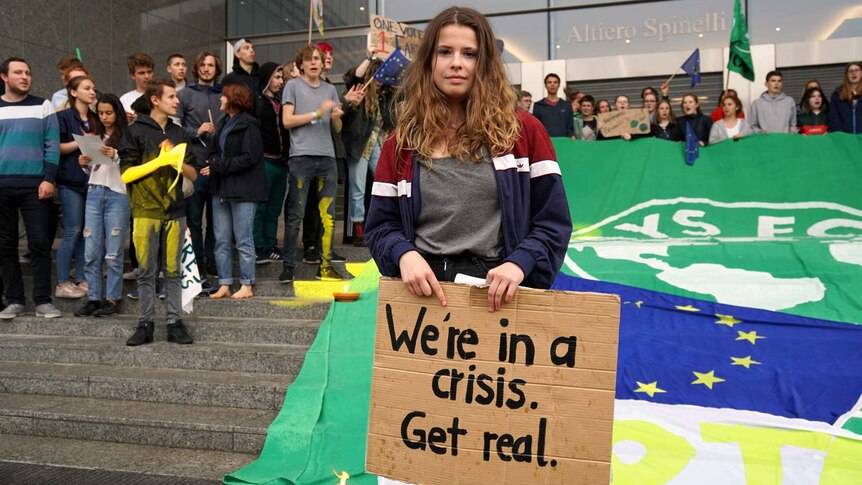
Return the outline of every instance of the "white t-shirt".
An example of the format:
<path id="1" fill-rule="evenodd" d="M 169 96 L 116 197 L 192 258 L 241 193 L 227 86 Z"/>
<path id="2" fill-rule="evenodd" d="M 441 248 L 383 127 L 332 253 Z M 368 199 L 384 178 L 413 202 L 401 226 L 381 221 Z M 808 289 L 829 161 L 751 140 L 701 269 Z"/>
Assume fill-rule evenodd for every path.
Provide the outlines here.
<path id="1" fill-rule="evenodd" d="M 725 127 L 728 135 L 728 138 L 732 138 L 738 135 L 740 131 L 741 122 L 737 119 L 736 123 L 733 128 L 728 127 L 725 123 Z"/>

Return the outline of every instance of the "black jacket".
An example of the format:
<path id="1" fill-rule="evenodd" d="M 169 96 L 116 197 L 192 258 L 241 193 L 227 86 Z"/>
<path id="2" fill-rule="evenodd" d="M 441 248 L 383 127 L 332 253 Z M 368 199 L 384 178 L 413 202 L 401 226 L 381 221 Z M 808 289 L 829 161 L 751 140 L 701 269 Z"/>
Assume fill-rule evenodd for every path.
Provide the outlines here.
<path id="1" fill-rule="evenodd" d="M 574 133 L 574 121 L 571 103 L 564 99 L 559 99 L 556 104 L 551 105 L 544 98 L 534 103 L 532 115 L 540 120 L 545 127 L 550 137 L 571 137 Z"/>
<path id="2" fill-rule="evenodd" d="M 59 171 L 56 180 L 57 184 L 71 189 L 83 194 L 87 192 L 89 176 L 84 172 L 79 164 L 78 159 L 81 154 L 80 150 L 75 151 L 60 156 L 59 167 Z M 79 114 L 73 107 L 57 112 L 57 118 L 60 129 L 60 143 L 66 143 L 74 140 L 73 134 L 84 135 L 83 124 Z M 95 126 L 90 128 L 95 131 Z"/>
<path id="3" fill-rule="evenodd" d="M 355 161 L 360 159 L 373 128 L 371 121 L 366 113 L 365 106 L 366 101 L 364 98 L 358 107 L 354 108 L 348 103 L 343 103 L 345 113 L 342 119 L 343 125 L 341 133 L 347 160 Z M 378 108 L 381 112 L 383 120 L 382 130 L 389 132 L 394 131 L 394 115 L 393 96 L 389 87 L 381 85 L 378 89 Z M 354 75 L 345 88 L 349 90 L 353 86 L 364 81 Z"/>
<path id="4" fill-rule="evenodd" d="M 127 184 L 127 191 L 133 217 L 166 220 L 176 219 L 185 216 L 184 198 L 182 191 L 182 180 L 178 181 L 172 191 L 167 191 L 177 178 L 177 171 L 171 167 L 161 167 L 149 175 L 137 181 Z M 128 168 L 146 163 L 157 157 L 161 150 L 159 146 L 166 139 L 173 144 L 188 143 L 189 139 L 184 130 L 169 119 L 163 130 L 149 115 L 140 114 L 135 123 L 131 124 L 124 134 L 118 149 L 122 172 L 125 172 Z M 193 164 L 192 150 L 186 149 L 184 163 Z"/>
<path id="5" fill-rule="evenodd" d="M 275 93 L 275 99 L 263 94 L 269 85 L 274 74 L 280 66 L 276 63 L 268 62 L 261 66 L 260 73 L 260 84 L 257 91 L 261 99 L 259 112 L 257 116 L 260 122 L 260 130 L 263 143 L 263 151 L 267 155 L 286 164 L 289 153 L 289 132 L 283 125 L 281 118 L 281 93 Z"/>
<path id="6" fill-rule="evenodd" d="M 709 136 L 712 125 L 712 121 L 710 117 L 702 114 L 697 114 L 693 115 L 685 115 L 677 117 L 676 129 L 672 140 L 685 142 L 686 138 L 686 125 L 690 123 L 697 139 L 707 145 L 709 144 Z"/>
<path id="7" fill-rule="evenodd" d="M 242 68 L 238 58 L 234 56 L 233 67 L 233 71 L 222 78 L 222 86 L 239 83 L 246 84 L 253 94 L 255 101 L 255 106 L 252 114 L 256 117 L 258 116 L 261 104 L 259 85 L 260 81 L 260 67 L 257 62 L 253 63 L 251 72 L 246 71 Z"/>
<path id="8" fill-rule="evenodd" d="M 219 122 L 215 139 L 214 150 L 210 157 L 211 181 L 210 191 L 222 199 L 233 202 L 264 202 L 268 201 L 262 143 L 258 119 L 247 113 L 241 112 L 236 114 L 236 123 L 230 127 L 225 140 L 223 155 L 219 141 L 229 119 L 227 116 Z"/>

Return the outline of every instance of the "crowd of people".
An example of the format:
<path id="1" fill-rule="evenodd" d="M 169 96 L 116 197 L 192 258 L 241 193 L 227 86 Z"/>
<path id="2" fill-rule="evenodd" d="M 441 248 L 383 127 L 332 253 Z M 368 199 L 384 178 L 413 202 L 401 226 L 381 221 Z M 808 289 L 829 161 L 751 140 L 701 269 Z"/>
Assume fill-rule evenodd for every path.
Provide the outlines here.
<path id="1" fill-rule="evenodd" d="M 700 145 L 704 146 L 728 139 L 737 139 L 755 133 L 799 133 L 807 135 L 822 134 L 830 132 L 862 133 L 862 108 L 858 107 L 862 85 L 862 63 L 852 62 L 845 67 L 843 81 L 828 98 L 817 79 L 805 83 L 799 104 L 783 90 L 783 75 L 779 70 L 770 71 L 765 78 L 766 91 L 745 111 L 736 91 L 732 89 L 723 90 L 718 97 L 718 104 L 709 115 L 704 114 L 699 98 L 693 93 L 683 93 L 677 114 L 669 98 L 669 87 L 666 82 L 658 91 L 648 86 L 641 91 L 641 106 L 648 114 L 651 132 L 642 134 L 624 133 L 620 136 L 604 137 L 598 114 L 630 109 L 631 103 L 627 95 L 617 95 L 612 105 L 607 99 L 598 100 L 579 90 L 563 88 L 564 98 L 560 96 L 561 83 L 559 75 L 551 73 L 544 80 L 547 97 L 533 103 L 532 93 L 520 91 L 517 107 L 530 112 L 541 121 L 551 137 L 568 137 L 574 140 L 589 141 L 623 138 L 653 137 L 671 141 L 685 142 L 688 125 L 692 129 Z"/>
<path id="2" fill-rule="evenodd" d="M 153 342 L 155 299 L 164 298 L 169 341 L 187 345 L 194 341 L 181 319 L 181 256 L 186 226 L 203 281 L 203 295 L 212 298 L 253 298 L 257 264 L 282 263 L 281 283 L 293 282 L 298 248 L 302 243 L 302 263 L 316 264 L 319 279 L 343 279 L 331 263 L 345 260 L 333 251 L 339 161 L 346 167 L 347 241 L 369 247 L 384 275 L 401 276 L 410 292 L 444 299 L 438 283 L 460 270 L 489 279 L 489 310 L 509 300 L 520 282 L 548 288 L 559 267 L 571 227 L 559 172 L 548 135 L 587 141 L 606 139 L 597 114 L 631 107 L 628 97 L 618 95 L 613 104 L 573 90 L 560 99 L 561 78 L 553 73 L 544 78 L 548 95 L 531 106 L 531 94 L 508 86 L 489 24 L 477 11 L 453 8 L 441 13 L 432 23 L 400 92 L 372 78 L 382 61 L 373 53 L 346 73 L 341 94 L 330 79 L 334 52 L 327 42 L 301 47 L 289 63 L 257 63 L 253 43 L 241 39 L 234 46 L 232 70 L 223 77 L 220 56 L 204 50 L 189 63 L 180 53 L 167 57 L 164 76 L 155 76 L 156 61 L 144 52 L 128 56 L 128 70 L 136 88 L 120 96 L 101 92 L 81 60 L 67 56 L 56 65 L 64 86 L 48 100 L 31 95 L 30 64 L 20 56 L 7 59 L 0 66 L 4 90 L 0 103 L 0 261 L 5 299 L 0 319 L 11 319 L 24 312 L 25 294 L 18 253 L 19 215 L 23 217 L 33 277 L 33 298 L 38 316 L 61 317 L 51 297 L 85 299 L 75 317 L 106 317 L 120 312 L 123 278 L 138 284 L 126 297 L 139 300 L 139 322 L 127 345 Z M 860 133 L 862 110 L 857 108 L 862 86 L 862 64 L 851 63 L 829 103 L 817 82 L 807 85 L 799 106 L 783 92 L 781 72 L 769 72 L 766 92 L 744 112 L 735 91 L 724 91 L 712 116 L 703 115 L 697 96 L 685 93 L 677 117 L 664 85 L 660 92 L 648 87 L 640 94 L 651 124 L 651 136 L 674 141 L 684 140 L 688 124 L 703 145 L 758 132 Z M 62 237 L 56 255 L 56 286 L 51 292 L 52 248 L 61 215 Z M 80 151 L 87 135 L 102 142 L 97 153 Z M 234 246 L 238 257 L 239 290 L 233 291 Z M 278 226 L 284 216 L 283 247 L 278 246 Z M 424 178 L 420 205 L 418 177 Z M 515 162 L 529 159 L 528 169 Z"/>

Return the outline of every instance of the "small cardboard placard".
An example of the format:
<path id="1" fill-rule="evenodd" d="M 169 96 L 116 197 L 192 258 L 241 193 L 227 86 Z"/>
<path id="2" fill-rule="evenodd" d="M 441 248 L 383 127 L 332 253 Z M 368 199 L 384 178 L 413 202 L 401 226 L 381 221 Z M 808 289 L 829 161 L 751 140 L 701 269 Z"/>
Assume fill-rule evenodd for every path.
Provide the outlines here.
<path id="1" fill-rule="evenodd" d="M 605 113 L 601 113 L 597 115 L 601 132 L 604 137 L 615 137 L 620 136 L 625 133 L 634 134 L 645 134 L 650 133 L 649 111 L 644 108 L 640 109 L 628 109 L 620 111 L 613 111 Z"/>
<path id="2" fill-rule="evenodd" d="M 366 466 L 368 472 L 396 480 L 426 485 L 477 484 L 609 484 L 620 308 L 619 296 L 614 295 L 519 289 L 513 301 L 494 314 L 487 311 L 487 289 L 449 283 L 442 284 L 448 306 L 443 308 L 435 297 L 421 298 L 410 295 L 400 280 L 382 279 L 380 283 Z"/>
<path id="3" fill-rule="evenodd" d="M 389 56 L 395 49 L 397 45 L 401 50 L 405 57 L 412 62 L 420 43 L 424 32 L 421 30 L 398 21 L 377 15 L 370 14 L 370 48 L 376 51 L 376 56 L 383 59 Z"/>

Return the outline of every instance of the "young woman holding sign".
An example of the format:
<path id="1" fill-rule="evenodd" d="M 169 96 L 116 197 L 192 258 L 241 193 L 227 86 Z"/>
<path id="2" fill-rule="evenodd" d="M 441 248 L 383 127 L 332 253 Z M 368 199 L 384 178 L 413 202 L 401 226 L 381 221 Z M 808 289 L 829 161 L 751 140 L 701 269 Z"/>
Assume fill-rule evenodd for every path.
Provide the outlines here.
<path id="1" fill-rule="evenodd" d="M 430 23 L 415 58 L 405 74 L 398 107 L 396 132 L 385 141 L 377 168 L 365 239 L 383 276 L 400 276 L 410 294 L 428 296 L 435 295 L 445 307 L 446 300 L 438 281 L 452 281 L 458 272 L 487 279 L 489 312 L 499 309 L 503 300 L 510 302 L 518 285 L 542 288 L 550 288 L 562 263 L 572 229 L 570 216 L 554 148 L 543 126 L 527 112 L 513 109 L 516 97 L 507 80 L 490 24 L 481 14 L 472 9 L 452 7 L 438 14 Z"/>

